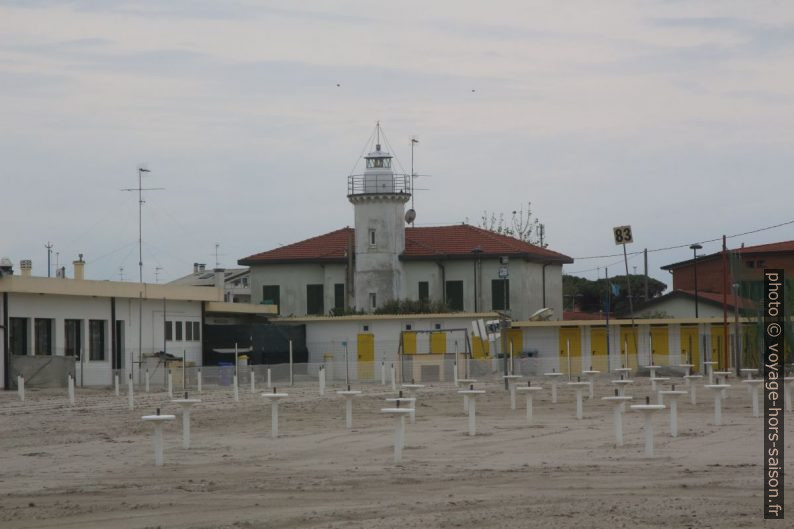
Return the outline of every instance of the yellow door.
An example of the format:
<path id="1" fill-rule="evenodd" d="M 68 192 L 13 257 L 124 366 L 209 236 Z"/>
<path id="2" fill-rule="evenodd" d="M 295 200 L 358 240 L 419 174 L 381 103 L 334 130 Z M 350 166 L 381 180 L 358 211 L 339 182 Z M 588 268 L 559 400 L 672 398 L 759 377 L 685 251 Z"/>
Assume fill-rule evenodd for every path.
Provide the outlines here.
<path id="1" fill-rule="evenodd" d="M 365 380 L 372 379 L 374 371 L 373 367 L 374 359 L 374 334 L 370 333 L 359 333 L 357 337 L 357 371 L 359 380 Z"/>
<path id="2" fill-rule="evenodd" d="M 715 370 L 724 370 L 729 369 L 730 366 L 726 365 L 726 357 L 724 352 L 726 343 L 729 350 L 730 347 L 730 329 L 729 329 L 727 342 L 725 341 L 723 326 L 722 324 L 713 324 L 711 327 L 711 360 L 719 362 L 718 365 L 714 366 Z"/>
<path id="3" fill-rule="evenodd" d="M 559 335 L 560 355 L 560 370 L 564 373 L 569 373 L 574 376 L 581 373 L 581 335 L 579 327 L 561 327 Z"/>
<path id="4" fill-rule="evenodd" d="M 694 325 L 682 325 L 680 332 L 682 363 L 693 364 L 692 373 L 700 371 L 700 341 L 699 337 L 698 326 Z"/>
<path id="5" fill-rule="evenodd" d="M 405 331 L 407 332 L 403 332 L 403 353 L 409 355 L 413 355 L 417 354 L 417 336 L 416 332 L 409 332 Z"/>
<path id="6" fill-rule="evenodd" d="M 488 357 L 489 348 L 489 344 L 487 340 L 483 340 L 472 333 L 470 339 L 471 337 L 472 351 L 472 357 L 476 359 L 482 359 Z"/>
<path id="7" fill-rule="evenodd" d="M 742 363 L 742 367 L 750 368 L 754 368 L 758 367 L 760 358 L 758 338 L 759 336 L 757 324 L 746 324 L 742 326 L 740 344 Z"/>
<path id="8" fill-rule="evenodd" d="M 433 354 L 446 354 L 446 332 L 441 331 L 431 333 L 430 338 L 430 352 Z"/>
<path id="9" fill-rule="evenodd" d="M 604 372 L 609 371 L 607 351 L 607 335 L 605 327 L 591 327 L 591 365 L 592 369 Z"/>
<path id="10" fill-rule="evenodd" d="M 635 330 L 630 326 L 621 326 L 620 335 L 621 366 L 633 369 L 637 367 L 637 336 Z M 628 352 L 628 360 L 625 358 Z"/>
<path id="11" fill-rule="evenodd" d="M 523 333 L 521 328 L 511 328 L 506 330 L 507 336 L 507 340 L 508 354 L 509 354 L 511 345 L 512 347 L 512 353 L 514 358 L 519 358 L 523 350 Z"/>
<path id="12" fill-rule="evenodd" d="M 653 357 L 653 363 L 656 365 L 669 365 L 669 348 L 668 325 L 655 325 L 650 327 L 650 337 Z"/>

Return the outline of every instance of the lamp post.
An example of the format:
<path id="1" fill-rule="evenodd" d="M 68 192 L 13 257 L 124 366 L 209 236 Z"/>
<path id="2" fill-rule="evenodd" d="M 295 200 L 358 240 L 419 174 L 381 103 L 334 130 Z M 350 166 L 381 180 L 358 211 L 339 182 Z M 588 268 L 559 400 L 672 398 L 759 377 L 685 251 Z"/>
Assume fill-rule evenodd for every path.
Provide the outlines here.
<path id="1" fill-rule="evenodd" d="M 477 272 L 477 268 L 479 260 L 479 256 L 483 253 L 481 246 L 477 246 L 472 250 L 472 254 L 474 254 L 473 267 L 473 273 L 474 307 L 474 313 L 478 312 L 478 289 Z"/>
<path id="2" fill-rule="evenodd" d="M 698 318 L 699 317 L 698 306 L 698 286 L 697 263 L 697 250 L 702 249 L 702 245 L 696 243 L 689 246 L 689 248 L 693 250 L 694 277 L 695 303 L 695 317 Z"/>

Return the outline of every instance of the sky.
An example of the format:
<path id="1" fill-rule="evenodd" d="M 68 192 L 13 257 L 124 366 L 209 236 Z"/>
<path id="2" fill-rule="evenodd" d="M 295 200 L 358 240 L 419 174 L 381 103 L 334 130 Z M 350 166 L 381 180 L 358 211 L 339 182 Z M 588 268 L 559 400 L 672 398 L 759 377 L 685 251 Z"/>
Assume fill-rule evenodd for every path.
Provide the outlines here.
<path id="1" fill-rule="evenodd" d="M 484 211 L 509 214 L 531 202 L 534 215 L 545 225 L 549 247 L 576 259 L 564 272 L 590 278 L 623 272 L 622 248 L 613 242 L 612 227 L 631 224 L 635 239 L 628 252 L 649 250 L 649 275 L 670 284 L 670 275 L 658 267 L 692 257 L 688 244 L 704 241 L 704 254 L 720 250 L 723 234 L 731 247 L 794 239 L 791 174 L 794 161 L 794 8 L 788 1 L 684 1 L 536 2 L 532 1 L 268 2 L 233 0 L 112 1 L 0 0 L 0 211 L 3 221 L 0 256 L 33 260 L 34 275 L 47 275 L 47 242 L 53 245 L 52 262 L 68 266 L 82 252 L 88 279 L 138 280 L 138 194 L 137 167 L 147 167 L 142 186 L 165 189 L 143 193 L 143 279 L 164 282 L 191 273 L 194 261 L 215 265 L 232 268 L 243 257 L 353 224 L 352 206 L 346 199 L 346 182 L 378 120 L 400 164 L 410 170 L 410 137 L 419 138 L 415 153 L 417 226 L 480 222 Z M 629 270 L 643 272 L 642 256 L 629 255 Z"/>

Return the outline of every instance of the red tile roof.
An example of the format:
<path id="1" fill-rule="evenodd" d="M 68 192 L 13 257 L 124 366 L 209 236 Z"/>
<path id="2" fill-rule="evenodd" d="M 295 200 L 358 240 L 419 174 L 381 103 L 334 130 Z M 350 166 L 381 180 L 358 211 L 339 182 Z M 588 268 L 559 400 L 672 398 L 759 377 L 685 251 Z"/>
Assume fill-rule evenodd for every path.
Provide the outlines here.
<path id="1" fill-rule="evenodd" d="M 713 302 L 721 305 L 723 302 L 723 294 L 721 293 L 698 291 L 697 295 L 699 300 L 700 299 Z M 750 299 L 739 297 L 736 304 L 739 309 L 753 309 L 757 307 Z M 695 295 L 694 290 L 684 290 L 678 289 L 670 293 L 682 293 L 687 295 L 694 299 Z M 729 293 L 726 298 L 727 306 L 733 309 L 734 305 L 734 297 L 732 293 Z"/>
<path id="2" fill-rule="evenodd" d="M 481 248 L 480 257 L 485 258 L 503 256 L 503 255 L 545 262 L 572 263 L 573 259 L 565 255 L 521 241 L 512 237 L 498 234 L 466 224 L 449 226 L 406 228 L 405 243 L 405 250 L 401 257 L 404 260 L 450 259 L 470 259 L 475 248 Z M 305 262 L 346 262 L 347 256 L 348 240 L 353 238 L 354 229 L 348 227 L 268 251 L 252 255 L 237 261 L 241 265 L 245 265 Z"/>
<path id="3" fill-rule="evenodd" d="M 774 254 L 777 253 L 794 253 L 794 241 L 782 241 L 782 242 L 728 249 L 728 253 L 737 253 L 741 255 Z M 683 261 L 674 263 L 660 267 L 664 270 L 670 270 L 684 266 L 692 265 L 693 259 Z M 722 257 L 720 252 L 698 256 L 698 262 Z"/>

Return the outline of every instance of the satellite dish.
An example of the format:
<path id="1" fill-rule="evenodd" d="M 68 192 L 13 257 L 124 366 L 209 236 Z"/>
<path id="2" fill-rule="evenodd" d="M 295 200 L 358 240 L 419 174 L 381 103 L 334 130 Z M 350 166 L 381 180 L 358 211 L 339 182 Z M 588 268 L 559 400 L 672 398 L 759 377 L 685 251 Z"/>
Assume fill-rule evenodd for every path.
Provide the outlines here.
<path id="1" fill-rule="evenodd" d="M 552 317 L 554 313 L 553 309 L 549 308 L 542 308 L 535 312 L 529 317 L 529 321 L 544 321 L 548 320 Z"/>
<path id="2" fill-rule="evenodd" d="M 413 223 L 416 217 L 416 213 L 414 209 L 409 209 L 405 214 L 405 220 L 407 224 L 409 224 Z"/>

